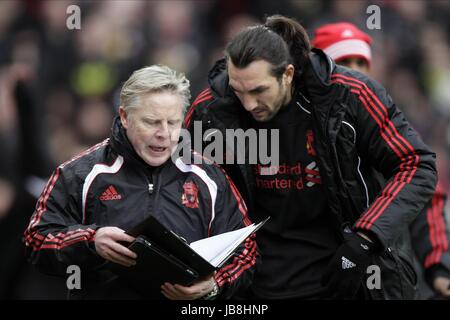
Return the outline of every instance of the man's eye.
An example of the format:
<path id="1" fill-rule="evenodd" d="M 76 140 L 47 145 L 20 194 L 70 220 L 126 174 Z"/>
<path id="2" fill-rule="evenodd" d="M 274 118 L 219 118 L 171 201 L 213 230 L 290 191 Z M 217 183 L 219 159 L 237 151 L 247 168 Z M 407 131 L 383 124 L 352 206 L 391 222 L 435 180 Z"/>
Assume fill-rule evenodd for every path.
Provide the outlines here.
<path id="1" fill-rule="evenodd" d="M 260 88 L 262 89 L 257 89 L 252 91 L 251 93 L 254 94 L 259 94 L 265 91 L 267 89 Z"/>
<path id="2" fill-rule="evenodd" d="M 230 86 L 231 90 L 237 95 L 241 94 L 240 93 L 240 92 L 235 89 L 234 87 Z"/>

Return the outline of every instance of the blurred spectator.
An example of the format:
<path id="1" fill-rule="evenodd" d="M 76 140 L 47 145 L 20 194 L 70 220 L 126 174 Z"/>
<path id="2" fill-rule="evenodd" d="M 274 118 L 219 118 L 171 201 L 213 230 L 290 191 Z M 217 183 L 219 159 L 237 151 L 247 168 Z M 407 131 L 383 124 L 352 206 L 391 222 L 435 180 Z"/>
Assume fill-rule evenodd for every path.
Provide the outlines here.
<path id="1" fill-rule="evenodd" d="M 21 230 L 26 226 L 30 215 L 28 210 L 33 210 L 36 199 L 41 192 L 52 167 L 52 160 L 48 157 L 49 153 L 46 147 L 46 139 L 44 126 L 35 97 L 33 87 L 30 83 L 34 75 L 34 70 L 28 64 L 14 64 L 8 68 L 3 69 L 0 75 L 0 94 L 3 98 L 0 104 L 0 110 L 10 122 L 2 122 L 0 126 L 0 138 L 3 143 L 0 146 L 0 152 L 6 156 L 0 167 L 0 250 L 5 258 L 0 260 L 0 298 L 32 298 L 36 299 L 45 297 L 62 298 L 57 288 L 60 284 L 54 279 L 37 274 L 25 261 L 22 240 L 20 234 Z M 35 288 L 30 287 L 22 281 L 27 277 Z M 45 294 L 44 285 L 48 288 L 53 288 L 50 295 Z M 35 284 L 41 284 L 40 288 Z M 20 288 L 21 283 L 25 286 Z"/>

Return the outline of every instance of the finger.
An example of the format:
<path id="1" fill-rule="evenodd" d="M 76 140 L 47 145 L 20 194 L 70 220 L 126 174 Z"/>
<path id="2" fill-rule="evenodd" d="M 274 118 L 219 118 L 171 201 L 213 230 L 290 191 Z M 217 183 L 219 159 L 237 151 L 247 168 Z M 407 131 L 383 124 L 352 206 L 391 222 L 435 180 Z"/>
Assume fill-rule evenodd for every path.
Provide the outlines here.
<path id="1" fill-rule="evenodd" d="M 135 261 L 126 259 L 122 256 L 119 256 L 112 258 L 112 261 L 126 267 L 131 267 L 135 265 L 136 263 Z"/>
<path id="2" fill-rule="evenodd" d="M 174 300 L 185 300 L 186 298 L 183 294 L 178 291 L 173 285 L 169 283 L 166 283 L 162 285 L 162 289 L 164 293 L 166 293 L 167 296 Z"/>
<path id="3" fill-rule="evenodd" d="M 111 235 L 111 238 L 117 241 L 133 242 L 135 239 L 135 238 L 129 235 L 123 230 L 119 228 L 115 228 Z"/>
<path id="4" fill-rule="evenodd" d="M 161 290 L 161 294 L 166 298 L 170 300 L 175 300 L 172 296 L 168 294 L 163 290 Z"/>
<path id="5" fill-rule="evenodd" d="M 183 286 L 179 284 L 174 284 L 173 286 L 174 288 L 179 294 L 187 299 L 195 299 L 201 296 L 202 296 L 201 291 L 201 289 L 197 286 L 194 285 L 189 287 Z"/>
<path id="6" fill-rule="evenodd" d="M 182 300 L 182 299 L 170 292 L 168 292 L 166 288 L 160 287 L 162 288 L 161 290 L 161 294 L 168 299 L 173 300 Z"/>
<path id="7" fill-rule="evenodd" d="M 110 260 L 111 261 L 117 264 L 121 265 L 125 267 L 132 267 L 134 264 L 134 262 L 124 260 L 123 258 L 117 257 L 111 257 Z"/>
<path id="8" fill-rule="evenodd" d="M 110 248 L 121 255 L 132 259 L 136 259 L 137 258 L 137 254 L 124 246 L 116 242 L 112 242 L 110 245 Z"/>
<path id="9" fill-rule="evenodd" d="M 177 290 L 174 288 L 172 284 L 166 282 L 166 283 L 163 284 L 162 287 L 166 292 L 172 295 L 177 295 L 179 294 Z"/>
<path id="10" fill-rule="evenodd" d="M 196 299 L 201 297 L 213 290 L 213 286 L 211 282 L 211 279 L 203 281 L 194 284 L 188 287 L 177 284 L 174 285 L 175 289 L 176 289 L 182 294 L 191 298 Z"/>
<path id="11" fill-rule="evenodd" d="M 172 294 L 167 290 L 164 284 L 163 285 L 162 284 L 160 288 L 161 290 L 161 294 L 168 299 L 174 300 L 174 298 Z"/>
<path id="12" fill-rule="evenodd" d="M 127 257 L 123 256 L 119 254 L 113 250 L 109 250 L 105 252 L 107 257 L 107 259 L 111 261 L 127 267 L 130 267 L 136 264 L 136 261 Z"/>
<path id="13" fill-rule="evenodd" d="M 198 287 L 188 286 L 190 287 L 179 285 L 181 284 L 175 284 L 170 286 L 172 286 L 172 292 L 174 292 L 180 299 L 187 300 L 193 300 L 198 298 L 202 296 L 201 292 Z"/>

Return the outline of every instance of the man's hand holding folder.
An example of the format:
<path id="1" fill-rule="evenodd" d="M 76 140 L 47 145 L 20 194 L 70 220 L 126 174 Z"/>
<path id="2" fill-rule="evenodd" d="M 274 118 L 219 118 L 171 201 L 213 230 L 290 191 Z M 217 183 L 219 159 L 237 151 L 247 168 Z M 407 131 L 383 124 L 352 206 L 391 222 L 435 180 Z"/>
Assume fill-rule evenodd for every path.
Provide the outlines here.
<path id="1" fill-rule="evenodd" d="M 99 255 L 105 259 L 124 266 L 129 267 L 136 265 L 137 254 L 121 244 L 121 242 L 131 243 L 136 240 L 134 237 L 128 234 L 123 230 L 119 228 L 115 227 L 104 227 L 97 230 L 95 238 L 95 247 L 96 251 Z"/>
<path id="2" fill-rule="evenodd" d="M 161 286 L 161 293 L 167 298 L 173 300 L 193 300 L 201 298 L 213 291 L 217 287 L 217 283 L 214 279 L 214 273 L 209 276 L 203 279 L 197 280 L 193 284 L 189 286 L 185 286 L 178 284 L 171 284 L 167 282 Z"/>

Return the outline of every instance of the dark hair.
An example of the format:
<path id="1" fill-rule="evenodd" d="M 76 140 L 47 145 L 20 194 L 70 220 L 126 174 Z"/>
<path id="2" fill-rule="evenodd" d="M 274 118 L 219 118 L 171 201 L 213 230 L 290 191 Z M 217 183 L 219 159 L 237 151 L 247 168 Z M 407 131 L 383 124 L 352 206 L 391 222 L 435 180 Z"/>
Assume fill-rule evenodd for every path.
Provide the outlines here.
<path id="1" fill-rule="evenodd" d="M 296 70 L 297 77 L 302 70 L 311 48 L 308 36 L 304 28 L 296 20 L 279 15 L 274 15 L 266 18 L 265 24 L 249 27 L 241 31 L 230 41 L 225 50 L 226 57 L 238 68 L 244 68 L 254 61 L 260 60 L 264 60 L 268 62 L 272 65 L 272 74 L 279 80 L 288 64 L 293 64 Z"/>

